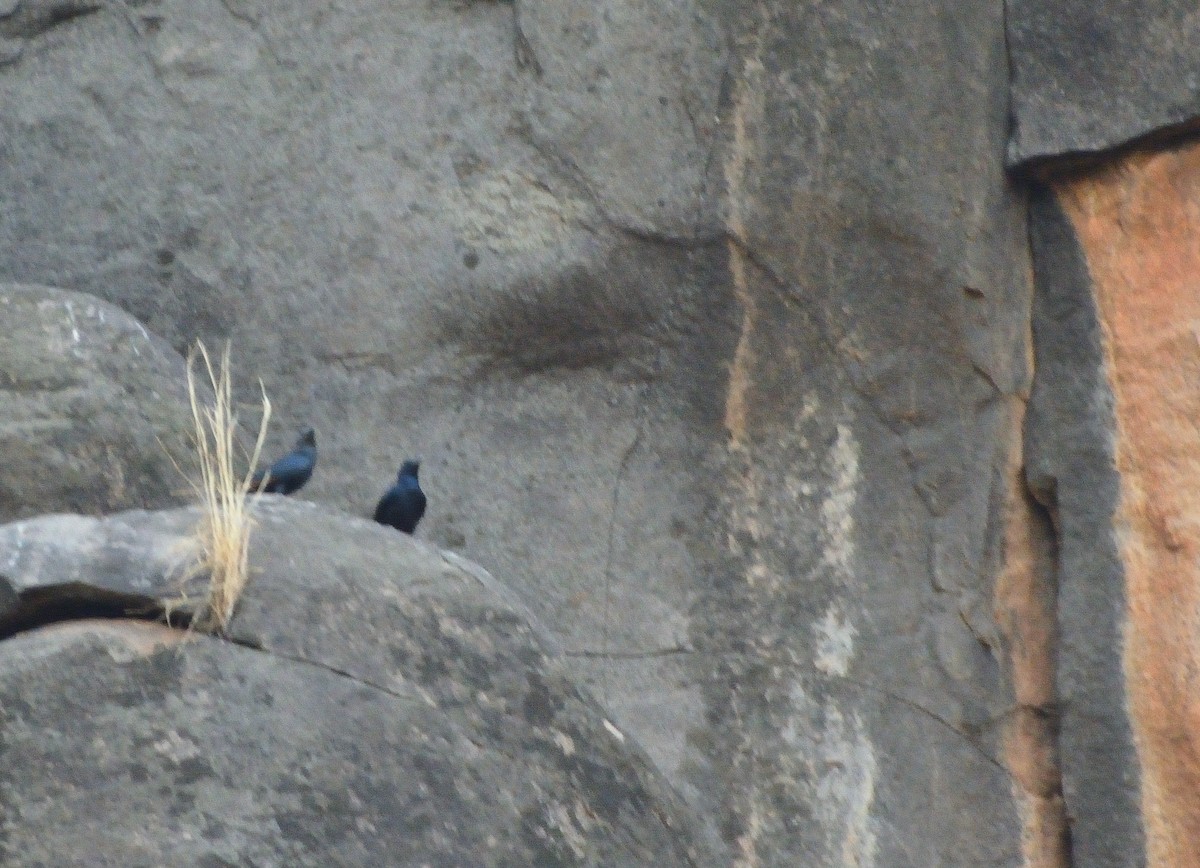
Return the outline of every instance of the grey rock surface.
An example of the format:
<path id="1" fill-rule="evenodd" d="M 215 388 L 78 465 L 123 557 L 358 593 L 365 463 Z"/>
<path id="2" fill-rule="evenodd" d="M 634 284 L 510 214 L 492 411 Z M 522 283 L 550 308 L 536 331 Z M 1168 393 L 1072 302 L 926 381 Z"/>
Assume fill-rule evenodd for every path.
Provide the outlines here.
<path id="1" fill-rule="evenodd" d="M 136 621 L 71 621 L 21 633 L 0 643 L 0 853 L 6 865 L 303 864 L 678 865 L 711 863 L 695 842 L 688 813 L 642 752 L 565 674 L 559 662 L 539 644 L 528 622 L 479 581 L 477 569 L 465 570 L 432 548 L 389 529 L 305 504 L 265 495 L 257 504 L 252 578 L 225 642 Z M 0 558 L 13 593 L 0 600 L 10 611 L 31 593 L 93 571 L 108 589 L 157 598 L 177 592 L 178 558 L 197 514 L 186 510 L 162 513 L 129 512 L 102 519 L 60 516 L 0 526 Z"/>
<path id="2" fill-rule="evenodd" d="M 611 698 L 648 696 L 645 660 L 686 647 L 697 578 L 714 569 L 708 473 L 722 461 L 724 384 L 740 327 L 720 236 L 719 114 L 729 52 L 712 16 L 688 3 L 550 4 L 368 2 L 351 8 L 182 0 L 111 6 L 29 36 L 19 62 L 0 70 L 0 186 L 15 206 L 0 213 L 1 276 L 37 277 L 118 303 L 182 352 L 198 337 L 211 347 L 231 338 L 242 397 L 250 403 L 260 374 L 276 407 L 268 455 L 281 454 L 304 427 L 315 426 L 323 457 L 303 496 L 367 516 L 406 455 L 421 454 L 430 507 L 418 533 L 503 575 L 570 653 L 584 654 L 578 674 L 605 678 Z M 689 728 L 704 725 L 700 687 L 664 658 L 655 682 L 664 706 L 625 722 L 659 759 L 688 754 Z M 624 684 L 623 667 L 638 669 L 637 683 Z M 647 37 L 666 25 L 671 40 Z"/>
<path id="3" fill-rule="evenodd" d="M 366 516 L 405 456 L 420 453 L 430 508 L 417 535 L 458 551 L 502 577 L 562 645 L 564 666 L 591 688 L 701 814 L 724 864 L 1012 865 L 1020 860 L 1018 817 L 1000 752 L 1011 693 L 990 601 L 1000 553 L 1005 455 L 1023 389 L 1030 294 L 1023 202 L 1003 174 L 1008 104 L 1004 9 L 995 3 L 814 3 L 640 0 L 321 4 L 151 0 L 111 6 L 25 37 L 19 58 L 0 70 L 0 185 L 15 206 L 0 211 L 1 277 L 54 283 L 109 298 L 183 350 L 192 339 L 231 340 L 247 394 L 260 374 L 277 406 L 271 455 L 312 424 L 322 445 L 322 462 L 303 496 Z M 237 629 L 256 617 L 251 596 Z"/>
<path id="4" fill-rule="evenodd" d="M 188 435 L 192 425 L 185 388 L 184 363 L 171 347 L 119 308 L 88 295 L 33 285 L 0 284 L 0 319 L 4 332 L 0 349 L 0 521 L 54 511 L 101 512 L 121 509 L 179 504 L 188 486 L 177 466 L 188 467 Z"/>
<path id="5" fill-rule="evenodd" d="M 703 769 L 731 792 L 722 805 L 727 839 L 749 864 L 1020 865 L 1020 823 L 1003 757 L 1003 735 L 1011 701 L 1004 647 L 992 614 L 993 583 L 1000 566 L 1004 470 L 1015 410 L 1029 380 L 1023 338 L 1031 296 L 1022 197 L 1005 182 L 1002 161 L 1008 111 L 1003 8 L 991 3 L 891 5 L 829 4 L 720 4 L 737 48 L 726 125 L 731 134 L 725 159 L 732 235 L 730 273 L 744 313 L 726 407 L 734 448 L 718 485 L 727 522 L 723 568 L 707 581 L 691 623 L 691 644 L 713 652 L 705 681 L 706 734 L 716 746 Z"/>
<path id="6" fill-rule="evenodd" d="M 1009 160 L 1013 165 L 1033 160 L 1107 150 L 1162 130 L 1193 123 L 1200 114 L 1200 57 L 1195 48 L 1200 39 L 1200 19 L 1194 3 L 1183 0 L 1088 2 L 1082 0 L 1048 3 L 1031 0 L 1008 0 L 1007 15 L 1012 68 L 1013 129 L 1009 145 Z"/>
<path id="7" fill-rule="evenodd" d="M 1127 707 L 1122 638 L 1128 603 L 1114 520 L 1121 492 L 1116 466 L 1114 400 L 1105 370 L 1106 353 L 1087 265 L 1068 220 L 1048 188 L 1039 188 L 1031 202 L 1031 239 L 1039 291 L 1033 319 L 1037 369 L 1027 419 L 1026 465 L 1029 488 L 1053 515 L 1058 539 L 1058 622 L 1060 632 L 1056 684 L 1061 703 L 1060 742 L 1063 793 L 1072 822 L 1073 857 L 1080 865 L 1123 866 L 1147 864 L 1139 765 Z"/>

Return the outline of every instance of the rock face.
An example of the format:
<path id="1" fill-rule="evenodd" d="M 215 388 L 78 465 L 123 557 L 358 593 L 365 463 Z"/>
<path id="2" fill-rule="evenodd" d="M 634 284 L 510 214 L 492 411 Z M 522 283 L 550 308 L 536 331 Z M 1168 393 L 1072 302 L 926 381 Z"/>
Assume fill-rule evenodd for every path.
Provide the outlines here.
<path id="1" fill-rule="evenodd" d="M 1121 660 L 1121 612 L 1126 602 L 1113 522 L 1119 487 L 1113 452 L 1114 412 L 1105 374 L 1103 338 L 1083 256 L 1060 207 L 1046 190 L 1031 202 L 1031 232 L 1039 289 L 1034 314 L 1037 372 L 1027 421 L 1026 472 L 1030 489 L 1051 515 L 1056 529 L 1056 621 L 1060 635 L 1056 671 L 1063 798 L 1072 817 L 1072 855 L 1084 864 L 1144 865 L 1144 841 L 1138 807 L 1140 798 L 1131 728 L 1126 714 Z"/>
<path id="2" fill-rule="evenodd" d="M 188 467 L 187 437 L 192 425 L 186 394 L 183 362 L 167 343 L 119 309 L 92 296 L 38 286 L 0 284 L 0 319 L 5 333 L 0 345 L 0 453 L 5 467 L 0 474 L 0 521 L 52 511 L 102 512 L 133 507 L 153 507 L 179 503 L 188 485 L 173 461 Z"/>
<path id="3" fill-rule="evenodd" d="M 1196 623 L 1198 576 L 1195 555 L 1200 543 L 1194 500 L 1200 485 L 1194 457 L 1200 449 L 1194 420 L 1200 415 L 1200 395 L 1195 388 L 1197 277 L 1200 272 L 1200 217 L 1194 193 L 1200 186 L 1200 147 L 1193 145 L 1164 153 L 1131 155 L 1109 169 L 1057 182 L 1045 195 L 1037 225 L 1058 224 L 1062 237 L 1037 248 L 1039 267 L 1054 275 L 1059 298 L 1039 318 L 1047 372 L 1081 355 L 1073 330 L 1090 332 L 1087 377 L 1072 378 L 1088 390 L 1073 401 L 1077 408 L 1093 407 L 1092 416 L 1045 409 L 1045 429 L 1052 434 L 1038 453 L 1040 476 L 1063 517 L 1062 560 L 1072 567 L 1062 581 L 1060 692 L 1063 701 L 1064 781 L 1078 830 L 1076 856 L 1088 864 L 1190 864 L 1200 826 L 1200 813 L 1191 794 L 1200 783 L 1197 660 L 1200 627 Z M 1052 379 L 1045 388 L 1047 406 L 1062 395 L 1052 396 Z"/>
<path id="4" fill-rule="evenodd" d="M 730 202 L 730 279 L 741 302 L 741 325 L 724 408 L 732 455 L 722 482 L 726 571 L 708 587 L 691 628 L 699 648 L 728 644 L 704 693 L 718 742 L 737 747 L 711 767 L 734 782 L 725 815 L 734 853 L 746 864 L 1007 865 L 1022 861 L 1022 813 L 1006 756 L 1012 692 L 1008 650 L 993 613 L 1011 435 L 1028 374 L 1021 331 L 1030 297 L 1021 199 L 1004 183 L 998 159 L 1006 129 L 1003 8 L 971 2 L 935 12 L 915 4 L 879 17 L 868 4 L 771 4 L 729 19 L 738 46 L 728 119 L 732 137 L 724 165 Z M 797 815 L 813 817 L 803 833 L 790 831 Z M 932 26 L 941 15 L 954 19 L 953 27 Z"/>
<path id="5" fill-rule="evenodd" d="M 353 10 L 180 0 L 95 11 L 30 37 L 0 84 L 1 184 L 24 209 L 0 214 L 5 273 L 99 294 L 138 316 L 175 345 L 232 338 L 239 371 L 263 377 L 278 409 L 274 455 L 311 423 L 322 444 L 322 463 L 304 495 L 365 516 L 407 454 L 421 453 L 431 506 L 420 533 L 502 574 L 561 642 L 567 660 L 703 815 L 726 863 L 1010 864 L 1020 858 L 1020 813 L 1002 752 L 1011 698 L 1003 640 L 990 612 L 1013 419 L 1024 382 L 1029 289 L 1021 200 L 1001 171 L 1007 107 L 1003 9 L 978 1 L 934 14 L 922 4 L 881 17 L 872 3 L 811 7 L 688 2 L 359 3 Z"/>
<path id="6" fill-rule="evenodd" d="M 1123 159 L 1119 174 L 1077 175 L 1078 155 L 1182 134 L 1196 114 L 1195 10 L 1181 3 L 899 3 L 666 0 L 323 4 L 188 0 L 111 4 L 24 0 L 0 16 L 1 279 L 55 284 L 111 301 L 182 350 L 194 339 L 231 340 L 246 396 L 260 374 L 277 406 L 272 455 L 315 426 L 323 458 L 303 497 L 366 516 L 405 457 L 421 454 L 430 507 L 418 535 L 488 566 L 551 633 L 564 672 L 593 688 L 614 727 L 636 739 L 695 811 L 719 865 L 1033 865 L 1169 863 L 1192 833 L 1193 764 L 1164 747 L 1191 744 L 1187 678 L 1165 662 L 1190 647 L 1187 499 L 1156 488 L 1190 478 L 1190 419 L 1189 378 L 1158 379 L 1168 357 L 1186 358 L 1192 175 L 1186 160 Z M 91 591 L 85 611 L 103 612 L 116 599 Z M 100 564 L 71 576 L 94 584 L 112 571 Z M 1162 611 L 1162 590 L 1174 590 L 1185 615 Z M 365 666 L 368 648 L 331 666 Z"/>
<path id="7" fill-rule="evenodd" d="M 1182 0 L 1100 3 L 1072 0 L 1050 4 L 1033 0 L 1011 0 L 1006 4 L 1012 67 L 1013 129 L 1008 151 L 1011 163 L 1108 150 L 1135 139 L 1181 127 L 1193 127 L 1200 110 L 1200 58 L 1194 48 L 1200 39 L 1200 21 L 1193 3 Z"/>
<path id="8" fill-rule="evenodd" d="M 377 864 L 568 865 L 709 864 L 691 836 L 691 819 L 632 740 L 570 682 L 521 614 L 496 594 L 485 574 L 393 531 L 306 505 L 268 496 L 258 501 L 252 579 L 226 642 L 136 621 L 78 621 L 22 633 L 0 644 L 0 852 L 6 865 L 89 864 L 100 853 L 107 864 Z M 0 597 L 0 625 L 21 608 L 41 606 L 57 584 L 60 602 L 78 591 L 60 584 L 90 574 L 97 585 L 137 600 L 174 593 L 170 574 L 196 513 L 122 513 L 104 520 L 58 516 L 0 527 L 0 563 L 6 564 L 8 593 Z"/>

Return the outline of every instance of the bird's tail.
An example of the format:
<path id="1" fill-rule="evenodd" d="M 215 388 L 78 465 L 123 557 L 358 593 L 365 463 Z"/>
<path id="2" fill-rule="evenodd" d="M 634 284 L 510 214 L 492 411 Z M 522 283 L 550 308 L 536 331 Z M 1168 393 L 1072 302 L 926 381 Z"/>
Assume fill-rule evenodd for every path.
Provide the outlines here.
<path id="1" fill-rule="evenodd" d="M 255 472 L 251 478 L 248 490 L 249 493 L 257 493 L 262 491 L 264 484 L 267 480 L 267 472 L 261 470 Z"/>

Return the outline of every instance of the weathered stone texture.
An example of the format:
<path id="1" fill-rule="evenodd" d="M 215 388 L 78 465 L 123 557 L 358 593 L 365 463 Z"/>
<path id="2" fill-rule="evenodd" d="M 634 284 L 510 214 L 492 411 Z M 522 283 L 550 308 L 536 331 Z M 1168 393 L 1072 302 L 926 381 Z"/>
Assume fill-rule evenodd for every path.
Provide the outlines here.
<path id="1" fill-rule="evenodd" d="M 20 59 L 0 70 L 0 186 L 16 205 L 0 211 L 1 277 L 52 282 L 107 297 L 175 344 L 230 337 L 247 386 L 261 373 L 277 406 L 274 449 L 313 423 L 322 444 L 321 466 L 303 496 L 365 515 L 406 454 L 422 452 L 431 507 L 420 535 L 468 555 L 505 579 L 560 641 L 571 673 L 586 679 L 704 817 L 722 864 L 1011 865 L 1020 862 L 1027 782 L 1011 754 L 1015 661 L 994 611 L 1019 405 L 1026 387 L 1030 283 L 1022 201 L 1003 173 L 1008 104 L 1004 9 L 993 2 L 804 4 L 669 0 L 327 4 L 154 0 L 104 8 L 22 36 Z"/>
<path id="2" fill-rule="evenodd" d="M 636 744 L 566 677 L 559 659 L 536 639 L 535 628 L 497 592 L 490 577 L 386 527 L 266 495 L 256 501 L 252 577 L 225 642 L 126 621 L 72 623 L 21 634 L 0 643 L 0 853 L 5 865 L 328 864 L 598 865 L 713 864 L 694 838 L 694 822 Z M 129 512 L 102 519 L 60 515 L 0 527 L 0 561 L 8 575 L 0 602 L 0 625 L 36 594 L 82 575 L 137 598 L 175 596 L 195 511 Z"/>
<path id="3" fill-rule="evenodd" d="M 1062 788 L 1071 831 L 1071 856 L 1076 865 L 1191 865 L 1200 822 L 1193 796 L 1199 784 L 1196 693 L 1197 599 L 1194 456 L 1200 451 L 1194 420 L 1200 413 L 1194 386 L 1196 274 L 1200 273 L 1200 148 L 1192 143 L 1159 152 L 1134 151 L 1108 167 L 1062 175 L 1035 196 L 1030 218 L 1038 290 L 1033 319 L 1037 369 L 1027 425 L 1027 472 L 1030 489 L 1052 514 L 1056 540 L 1058 646 L 1056 672 Z"/>
<path id="4" fill-rule="evenodd" d="M 1192 0 L 1109 0 L 1099 3 L 1082 0 L 1006 0 L 1012 75 L 1013 128 L 1009 146 L 1010 163 L 1107 150 L 1176 125 L 1193 125 L 1200 112 L 1200 57 L 1195 48 L 1200 39 L 1200 14 Z"/>
<path id="5" fill-rule="evenodd" d="M 980 2 L 942 11 L 954 26 L 937 26 L 914 3 L 881 16 L 867 4 L 803 5 L 771 3 L 753 9 L 727 5 L 736 48 L 724 167 L 728 183 L 731 276 L 744 316 L 725 407 L 734 453 L 725 480 L 728 576 L 711 586 L 692 631 L 697 647 L 730 647 L 707 693 L 714 727 L 735 750 L 719 766 L 731 792 L 724 826 L 745 864 L 1014 864 L 1020 860 L 1018 812 L 999 746 L 1010 706 L 1002 640 L 992 614 L 992 576 L 997 563 L 1012 403 L 1027 378 L 1022 320 L 1030 296 L 1020 199 L 1007 186 L 1000 166 L 1006 107 L 1002 10 Z M 797 816 L 812 817 L 793 835 Z"/>
<path id="6" fill-rule="evenodd" d="M 1004 564 L 997 577 L 995 592 L 995 613 L 1008 652 L 1014 707 L 1006 735 L 1004 757 L 1016 783 L 1018 804 L 1022 814 L 1022 849 L 1027 868 L 1064 868 L 1070 864 L 1070 834 L 1063 795 L 1059 743 L 1058 696 L 1055 683 L 1058 642 L 1057 593 L 1054 532 L 1048 511 L 1035 501 L 1026 484 L 1023 433 L 1026 406 L 1020 402 L 1020 411 L 1013 414 L 1004 516 Z"/>
<path id="7" fill-rule="evenodd" d="M 190 467 L 188 434 L 192 426 L 185 387 L 184 363 L 170 346 L 120 309 L 89 295 L 37 286 L 0 284 L 0 457 L 0 521 L 52 511 L 104 512 L 120 509 L 178 504 L 189 491 L 179 467 Z"/>
<path id="8" fill-rule="evenodd" d="M 260 374 L 276 406 L 270 453 L 287 448 L 301 427 L 317 427 L 322 463 L 303 495 L 366 516 L 406 455 L 421 454 L 431 506 L 419 533 L 506 576 L 579 661 L 580 674 L 602 678 L 625 708 L 658 694 L 661 704 L 624 721 L 680 781 L 668 759 L 689 753 L 689 729 L 705 727 L 700 688 L 660 654 L 685 647 L 697 581 L 713 571 L 714 516 L 705 492 L 725 441 L 720 425 L 726 364 L 738 335 L 714 184 L 726 44 L 713 22 L 689 3 L 361 3 L 351 7 L 180 0 L 105 7 L 28 37 L 19 61 L 0 70 L 0 185 L 12 207 L 0 209 L 0 276 L 25 276 L 96 294 L 128 310 L 182 351 L 193 338 L 233 342 L 235 369 L 249 401 Z"/>
<path id="9" fill-rule="evenodd" d="M 1145 864 L 1145 840 L 1139 814 L 1141 785 L 1127 705 L 1122 653 L 1122 620 L 1127 605 L 1125 577 L 1114 520 L 1118 510 L 1119 482 L 1114 453 L 1114 411 L 1107 377 L 1102 332 L 1085 259 L 1069 223 L 1050 190 L 1039 190 L 1031 204 L 1031 238 L 1038 286 L 1033 315 L 1036 372 L 1026 425 L 1026 475 L 1031 492 L 1052 514 L 1055 529 L 1059 643 L 1056 666 L 1056 690 L 1060 711 L 1059 741 L 1063 793 L 1071 823 L 1072 855 L 1075 864 L 1125 866 Z"/>
<path id="10" fill-rule="evenodd" d="M 1105 171 L 1055 185 L 1055 189 L 1085 255 L 1104 339 L 1106 370 L 1115 405 L 1115 459 L 1120 478 L 1119 500 L 1112 527 L 1119 530 L 1118 554 L 1124 577 L 1125 603 L 1119 613 L 1125 702 L 1118 705 L 1130 715 L 1141 778 L 1141 816 L 1151 865 L 1192 864 L 1200 831 L 1200 707 L 1200 593 L 1200 462 L 1200 391 L 1195 387 L 1200 356 L 1196 324 L 1200 319 L 1200 147 L 1195 144 L 1171 151 L 1129 156 Z"/>

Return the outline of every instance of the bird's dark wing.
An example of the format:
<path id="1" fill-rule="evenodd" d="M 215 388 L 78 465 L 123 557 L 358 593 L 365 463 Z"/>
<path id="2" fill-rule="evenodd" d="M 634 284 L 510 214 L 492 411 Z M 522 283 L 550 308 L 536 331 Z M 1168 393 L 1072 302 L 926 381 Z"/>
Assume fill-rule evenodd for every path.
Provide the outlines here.
<path id="1" fill-rule="evenodd" d="M 390 489 L 380 500 L 375 512 L 375 521 L 393 527 L 406 533 L 412 533 L 423 514 L 426 506 L 426 497 L 419 488 L 401 482 Z"/>
<path id="2" fill-rule="evenodd" d="M 259 471 L 252 476 L 250 490 L 256 492 L 265 491 L 269 493 L 290 494 L 302 487 L 310 478 L 315 465 L 315 456 L 305 451 L 294 451 L 277 460 L 267 472 Z"/>
<path id="3" fill-rule="evenodd" d="M 398 500 L 398 493 L 395 488 L 391 488 L 381 498 L 376 507 L 374 515 L 374 520 L 378 523 L 389 524 L 388 518 L 395 508 L 396 501 Z"/>
<path id="4" fill-rule="evenodd" d="M 274 479 L 290 479 L 312 473 L 314 462 L 309 456 L 298 453 L 290 453 L 274 463 L 270 469 L 270 476 Z"/>

